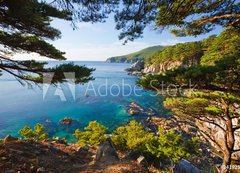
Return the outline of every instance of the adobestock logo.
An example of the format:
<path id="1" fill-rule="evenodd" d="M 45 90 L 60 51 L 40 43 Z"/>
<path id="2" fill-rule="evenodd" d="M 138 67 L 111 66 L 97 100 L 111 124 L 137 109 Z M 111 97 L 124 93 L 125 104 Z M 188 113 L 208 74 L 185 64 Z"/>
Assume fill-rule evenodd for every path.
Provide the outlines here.
<path id="1" fill-rule="evenodd" d="M 61 101 L 67 101 L 67 97 L 65 91 L 64 93 L 63 85 L 60 83 L 53 84 L 53 81 L 55 73 L 45 73 L 43 76 L 43 82 L 42 86 L 43 90 L 43 100 L 45 99 L 48 92 L 50 88 L 50 87 L 54 85 L 56 89 L 55 90 L 54 95 L 59 97 Z M 64 72 L 63 74 L 65 78 L 64 83 L 68 88 L 70 92 L 73 99 L 75 100 L 76 98 L 75 90 L 76 86 L 75 80 L 75 73 L 73 72 Z"/>

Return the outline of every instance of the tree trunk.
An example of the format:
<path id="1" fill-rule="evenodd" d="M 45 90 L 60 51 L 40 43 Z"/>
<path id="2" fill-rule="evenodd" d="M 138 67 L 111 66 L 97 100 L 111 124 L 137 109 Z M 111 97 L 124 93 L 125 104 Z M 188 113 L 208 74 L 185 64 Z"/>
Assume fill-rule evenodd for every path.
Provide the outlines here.
<path id="1" fill-rule="evenodd" d="M 221 173 L 228 173 L 231 171 L 228 169 L 231 163 L 231 152 L 227 151 L 224 153 L 223 160 L 223 162 L 221 168 Z"/>
<path id="2" fill-rule="evenodd" d="M 235 139 L 233 128 L 233 127 L 231 119 L 228 119 L 226 122 L 226 137 L 225 135 L 226 145 L 227 143 L 226 148 L 223 154 L 224 154 L 223 159 L 223 163 L 221 167 L 221 173 L 226 173 L 230 172 L 229 168 L 231 164 L 231 159 L 234 147 Z"/>

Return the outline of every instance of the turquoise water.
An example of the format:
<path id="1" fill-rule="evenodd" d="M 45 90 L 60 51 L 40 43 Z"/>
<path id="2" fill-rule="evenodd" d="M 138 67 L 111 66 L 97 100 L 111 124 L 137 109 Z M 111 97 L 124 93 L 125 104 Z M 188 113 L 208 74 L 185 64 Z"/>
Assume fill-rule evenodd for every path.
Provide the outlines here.
<path id="1" fill-rule="evenodd" d="M 75 64 L 83 65 L 97 69 L 93 74 L 95 80 L 83 85 L 77 85 L 74 87 L 75 91 L 66 84 L 62 84 L 56 87 L 52 86 L 48 89 L 44 98 L 43 97 L 43 91 L 41 87 L 37 86 L 30 88 L 27 86 L 23 86 L 11 76 L 7 74 L 3 74 L 0 78 L 0 138 L 8 134 L 11 134 L 17 136 L 17 131 L 25 125 L 33 126 L 37 123 L 41 123 L 45 125 L 50 135 L 55 136 L 70 138 L 75 129 L 79 128 L 81 129 L 88 124 L 89 121 L 96 120 L 109 128 L 110 131 L 116 128 L 117 126 L 125 124 L 131 119 L 140 119 L 145 117 L 145 115 L 131 116 L 128 114 L 126 110 L 129 103 L 134 102 L 145 108 L 153 108 L 157 113 L 158 116 L 166 113 L 162 106 L 163 98 L 158 96 L 154 96 L 154 92 L 150 91 L 146 91 L 135 85 L 137 77 L 127 75 L 127 72 L 123 70 L 130 66 L 130 64 L 120 63 L 90 62 L 75 62 Z M 60 120 L 67 116 L 74 119 L 74 122 L 70 125 L 59 125 L 59 120 Z M 66 100 L 62 101 L 56 92 L 56 88 L 60 88 Z M 53 66 L 60 63 L 58 62 L 49 62 L 49 66 Z M 53 123 L 47 123 L 46 120 L 49 120 Z M 135 86 L 135 94 L 133 89 Z"/>

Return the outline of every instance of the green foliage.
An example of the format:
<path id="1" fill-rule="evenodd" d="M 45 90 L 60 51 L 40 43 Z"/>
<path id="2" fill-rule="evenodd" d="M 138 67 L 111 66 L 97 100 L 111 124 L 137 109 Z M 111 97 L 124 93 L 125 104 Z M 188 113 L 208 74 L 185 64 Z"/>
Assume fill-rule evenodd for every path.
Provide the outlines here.
<path id="1" fill-rule="evenodd" d="M 145 145 L 147 141 L 151 141 L 153 139 L 153 135 L 145 131 L 141 123 L 135 122 L 137 121 L 131 120 L 128 125 L 119 127 L 114 131 L 111 137 L 111 138 L 113 142 L 117 148 L 123 150 L 128 149 L 132 150 L 134 149 L 138 149 L 142 151 L 144 151 L 146 150 L 146 146 Z"/>
<path id="2" fill-rule="evenodd" d="M 107 128 L 104 126 L 100 124 L 96 121 L 91 121 L 88 126 L 83 129 L 86 131 L 82 131 L 78 129 L 77 129 L 73 135 L 74 136 L 78 139 L 78 144 L 81 146 L 88 146 L 86 145 L 94 146 L 98 145 L 103 141 L 106 139 L 105 135 L 107 131 Z"/>
<path id="3" fill-rule="evenodd" d="M 227 116 L 234 117 L 238 116 L 238 112 L 234 110 L 236 109 L 235 108 L 234 104 L 240 104 L 240 98 L 238 95 L 229 93 L 227 92 L 220 92 L 216 91 L 214 92 L 192 92 L 188 93 L 186 97 L 171 98 L 167 98 L 164 102 L 164 106 L 174 112 L 181 117 L 186 117 L 190 120 L 193 118 L 197 118 L 194 120 L 203 119 L 204 122 L 204 116 L 205 117 L 207 117 L 216 119 L 223 116 Z M 224 106 L 225 104 L 225 107 L 227 103 L 228 105 L 228 114 L 230 115 L 226 115 L 226 110 Z"/>
<path id="4" fill-rule="evenodd" d="M 201 59 L 201 64 L 208 65 L 213 65 L 215 62 L 220 60 L 224 58 L 225 57 L 239 57 L 240 55 L 240 47 L 239 49 L 240 41 L 240 37 L 239 33 L 240 31 L 239 29 L 229 28 L 225 30 L 219 35 L 219 36 L 214 39 L 210 40 L 211 42 L 207 48 L 206 52 L 205 52 L 203 57 Z"/>
<path id="5" fill-rule="evenodd" d="M 70 73 L 74 72 L 75 81 L 73 82 L 78 83 L 84 83 L 94 79 L 95 78 L 91 77 L 92 73 L 95 69 L 91 68 L 88 68 L 84 66 L 80 66 L 76 65 L 72 62 L 73 63 L 62 64 L 48 70 L 54 72 L 54 76 L 52 80 L 52 83 L 62 82 L 66 81 L 65 77 L 64 72 L 70 72 Z"/>
<path id="6" fill-rule="evenodd" d="M 221 152 L 223 160 L 230 160 L 222 165 L 231 165 L 231 154 L 235 152 L 233 148 L 234 148 L 236 138 L 235 133 L 236 130 L 240 129 L 240 125 L 233 124 L 233 120 L 239 119 L 240 115 L 238 109 L 239 109 L 240 99 L 239 93 L 235 94 L 230 92 L 210 91 L 203 91 L 201 92 L 189 92 L 186 97 L 174 98 L 167 98 L 164 102 L 164 106 L 168 109 L 172 111 L 177 115 L 180 120 L 196 128 L 202 135 L 207 141 L 210 140 L 214 147 Z M 220 143 L 218 138 L 214 135 L 216 131 L 220 131 L 223 135 L 223 139 L 222 137 Z"/>
<path id="7" fill-rule="evenodd" d="M 53 5 L 71 12 L 73 21 L 79 20 L 82 22 L 103 22 L 112 12 L 116 23 L 116 29 L 121 31 L 118 39 L 124 39 L 124 41 L 131 41 L 142 36 L 144 29 L 149 25 L 155 29 L 159 29 L 160 31 L 166 28 L 174 28 L 170 31 L 177 36 L 196 35 L 207 33 L 213 30 L 218 25 L 225 27 L 232 27 L 239 28 L 239 1 L 214 0 L 210 1 L 174 0 L 156 1 L 158 0 L 134 1 L 129 1 L 117 0 L 109 1 L 103 0 L 93 1 L 71 0 L 57 0 L 52 3 Z"/>
<path id="8" fill-rule="evenodd" d="M 230 56 L 232 57 L 224 57 L 217 61 L 215 61 L 214 65 L 202 65 L 187 67 L 180 67 L 165 71 L 165 74 L 158 74 L 148 75 L 138 79 L 137 83 L 145 88 L 152 89 L 159 89 L 166 88 L 169 84 L 173 84 L 177 86 L 184 86 L 185 88 L 189 87 L 191 80 L 191 85 L 196 85 L 196 89 L 202 88 L 212 90 L 216 89 L 223 90 L 240 90 L 239 86 L 240 84 L 239 75 L 240 77 L 240 57 L 236 57 Z"/>
<path id="9" fill-rule="evenodd" d="M 4 139 L 0 139 L 0 143 L 3 143 L 4 141 Z"/>
<path id="10" fill-rule="evenodd" d="M 169 46 L 155 53 L 151 58 L 151 63 L 161 63 L 169 61 L 181 61 L 190 66 L 191 65 L 198 64 L 203 53 L 203 49 L 202 44 L 201 42 L 190 42 L 188 43 L 181 43 L 173 46 Z"/>
<path id="11" fill-rule="evenodd" d="M 187 139 L 183 138 L 181 134 L 177 134 L 173 131 L 175 130 L 165 131 L 160 127 L 157 135 L 148 132 L 143 128 L 142 124 L 137 122 L 134 120 L 130 121 L 128 125 L 119 127 L 112 134 L 111 138 L 117 149 L 124 150 L 139 150 L 145 153 L 149 153 L 158 158 L 166 159 L 166 160 L 170 159 L 176 161 L 181 158 L 187 158 L 192 154 L 196 153 L 196 149 L 198 148 L 198 138 Z"/>
<path id="12" fill-rule="evenodd" d="M 23 84 L 26 82 L 27 84 L 36 83 L 42 83 L 43 75 L 48 72 L 56 72 L 54 83 L 63 81 L 63 70 L 75 72 L 77 83 L 84 82 L 92 79 L 90 76 L 93 69 L 89 69 L 81 66 L 77 66 L 73 64 L 61 65 L 61 67 L 49 68 L 45 67 L 46 63 L 33 61 L 17 61 L 10 57 L 16 53 L 35 53 L 48 58 L 58 60 L 65 60 L 64 54 L 65 53 L 57 49 L 51 44 L 46 41 L 49 40 L 54 40 L 61 37 L 61 32 L 57 29 L 51 26 L 52 17 L 65 20 L 71 20 L 72 14 L 68 11 L 62 9 L 64 8 L 57 8 L 46 2 L 34 0 L 5 0 L 0 3 L 2 21 L 1 19 L 0 40 L 1 40 L 0 45 L 3 49 L 0 50 L 1 55 L 0 58 L 1 63 L 0 66 L 0 71 L 2 70 L 12 75 Z"/>
<path id="13" fill-rule="evenodd" d="M 165 74 L 155 75 L 151 75 L 143 78 L 138 81 L 138 83 L 146 88 L 160 87 L 163 80 L 165 84 L 172 83 L 178 85 L 187 84 L 191 80 L 192 84 L 197 84 L 199 88 L 224 88 L 230 90 L 240 90 L 239 86 L 240 82 L 239 78 L 240 74 L 240 44 L 239 29 L 230 28 L 225 30 L 218 36 L 212 36 L 199 42 L 185 43 L 167 47 L 164 49 L 154 54 L 150 61 L 152 63 L 166 63 L 166 64 L 170 61 L 181 61 L 186 67 L 179 67 L 166 71 Z M 153 86 L 150 86 L 150 82 L 154 80 Z"/>
<path id="14" fill-rule="evenodd" d="M 190 155 L 195 153 L 197 148 L 198 148 L 198 138 L 187 139 L 183 138 L 181 134 L 176 134 L 172 128 L 170 131 L 165 131 L 160 127 L 159 126 L 158 135 L 160 135 L 156 137 L 156 139 L 151 141 L 146 144 L 148 151 L 154 155 L 159 158 L 166 159 L 170 159 L 175 162 L 182 158 L 186 158 L 190 157 Z"/>
<path id="15" fill-rule="evenodd" d="M 25 126 L 17 132 L 19 133 L 19 134 L 24 137 L 25 140 L 43 140 L 48 138 L 48 133 L 45 133 L 45 128 L 42 124 L 38 124 L 33 128 L 35 129 L 31 129 L 29 126 Z"/>
<path id="16" fill-rule="evenodd" d="M 135 62 L 139 60 L 148 59 L 150 57 L 156 52 L 164 48 L 163 46 L 151 46 L 153 47 L 149 47 L 144 49 L 137 52 L 132 53 L 127 55 L 121 56 L 112 57 L 107 59 L 107 61 L 112 62 Z"/>
<path id="17" fill-rule="evenodd" d="M 51 17 L 67 20 L 71 19 L 70 18 L 70 13 L 63 11 L 57 9 L 45 3 L 38 2 L 37 0 L 13 0 L 9 1 L 3 1 L 0 6 L 4 10 L 1 23 L 5 28 L 11 28 L 11 31 L 6 29 L 0 31 L 1 44 L 2 44 L 11 49 L 15 52 L 22 52 L 26 51 L 39 53 L 40 55 L 59 60 L 65 59 L 62 52 L 58 50 L 52 45 L 43 40 L 45 39 L 49 39 L 53 40 L 60 37 L 61 32 L 50 25 Z M 12 22 L 16 20 L 18 22 Z"/>

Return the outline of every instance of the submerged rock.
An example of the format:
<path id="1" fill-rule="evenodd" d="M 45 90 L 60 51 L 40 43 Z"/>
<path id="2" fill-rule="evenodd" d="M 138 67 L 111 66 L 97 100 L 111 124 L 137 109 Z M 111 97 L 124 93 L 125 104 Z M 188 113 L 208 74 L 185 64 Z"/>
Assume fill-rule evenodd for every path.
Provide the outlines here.
<path id="1" fill-rule="evenodd" d="M 47 124 L 52 124 L 52 121 L 48 119 L 44 122 Z"/>
<path id="2" fill-rule="evenodd" d="M 131 115 L 141 115 L 139 114 L 149 116 L 154 116 L 156 115 L 156 111 L 154 109 L 150 108 L 144 108 L 137 104 L 138 103 L 132 102 L 128 105 L 128 107 L 127 112 Z"/>
<path id="3" fill-rule="evenodd" d="M 131 108 L 129 110 L 128 108 L 128 113 L 131 115 L 138 115 L 140 112 L 141 111 Z"/>
<path id="4" fill-rule="evenodd" d="M 131 102 L 129 106 L 129 107 L 133 108 L 138 109 L 141 111 L 145 111 L 144 110 L 141 106 L 134 102 Z"/>
<path id="5" fill-rule="evenodd" d="M 72 123 L 73 119 L 69 117 L 65 117 L 64 119 L 60 120 L 60 122 L 59 123 L 63 125 L 66 124 L 68 125 Z"/>

